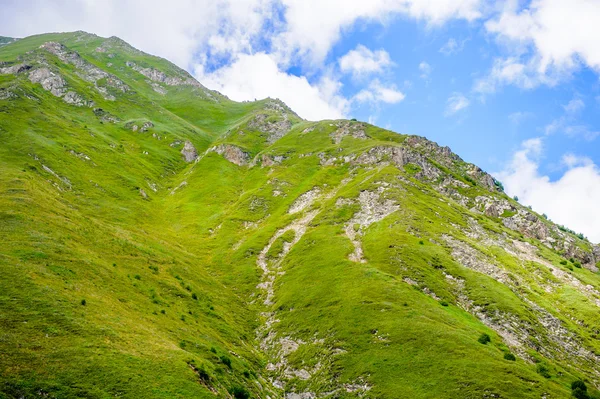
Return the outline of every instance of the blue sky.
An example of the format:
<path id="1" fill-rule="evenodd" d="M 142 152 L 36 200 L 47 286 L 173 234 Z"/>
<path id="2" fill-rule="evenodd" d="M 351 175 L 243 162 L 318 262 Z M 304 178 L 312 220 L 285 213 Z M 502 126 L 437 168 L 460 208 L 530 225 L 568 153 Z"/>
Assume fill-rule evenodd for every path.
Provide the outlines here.
<path id="1" fill-rule="evenodd" d="M 127 0 L 53 0 L 1 0 L 0 35 L 20 37 L 50 31 L 84 30 L 104 36 L 117 35 L 144 51 L 162 56 L 193 73 L 202 83 L 239 101 L 271 97 L 281 98 L 306 119 L 353 117 L 402 133 L 422 135 L 450 148 L 466 160 L 474 163 L 501 179 L 510 195 L 518 195 L 522 202 L 600 243 L 600 78 L 600 0 L 535 0 L 531 1 L 455 0 L 372 0 L 368 2 L 351 0 L 173 0 L 168 2 Z"/>

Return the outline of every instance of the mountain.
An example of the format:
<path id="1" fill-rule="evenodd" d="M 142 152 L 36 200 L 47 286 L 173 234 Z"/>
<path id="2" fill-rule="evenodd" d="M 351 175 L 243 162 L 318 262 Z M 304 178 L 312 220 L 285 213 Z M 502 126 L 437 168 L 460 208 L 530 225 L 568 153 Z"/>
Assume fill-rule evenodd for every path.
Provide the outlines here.
<path id="1" fill-rule="evenodd" d="M 0 47 L 0 398 L 216 398 L 540 398 L 597 397 L 600 384 L 600 279 L 598 275 L 600 248 L 506 196 L 499 181 L 445 148 L 421 137 L 399 134 L 354 120 L 305 121 L 277 99 L 238 103 L 201 85 L 189 74 L 164 59 L 146 54 L 118 39 L 78 32 L 30 36 Z"/>

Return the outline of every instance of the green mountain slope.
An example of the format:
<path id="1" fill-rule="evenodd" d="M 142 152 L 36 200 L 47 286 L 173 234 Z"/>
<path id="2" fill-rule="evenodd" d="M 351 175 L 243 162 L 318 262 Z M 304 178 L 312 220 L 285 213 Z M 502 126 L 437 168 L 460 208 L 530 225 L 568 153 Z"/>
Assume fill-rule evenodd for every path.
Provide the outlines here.
<path id="1" fill-rule="evenodd" d="M 240 104 L 206 88 L 168 61 L 140 52 L 119 39 L 78 32 L 32 36 L 0 47 L 0 392 L 0 398 L 68 397 L 186 398 L 190 397 L 283 398 L 571 398 L 571 382 L 585 380 L 588 396 L 598 395 L 599 365 L 600 248 L 506 197 L 498 181 L 445 148 L 420 137 L 401 135 L 357 121 L 304 121 L 277 99 Z"/>

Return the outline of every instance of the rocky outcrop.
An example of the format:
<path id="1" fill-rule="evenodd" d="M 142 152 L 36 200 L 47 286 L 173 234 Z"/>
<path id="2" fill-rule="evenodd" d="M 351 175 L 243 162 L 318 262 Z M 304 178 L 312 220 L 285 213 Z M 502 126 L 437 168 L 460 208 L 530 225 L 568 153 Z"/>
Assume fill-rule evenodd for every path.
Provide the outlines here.
<path id="1" fill-rule="evenodd" d="M 31 69 L 31 65 L 30 65 L 23 63 L 16 64 L 12 65 L 7 65 L 3 63 L 0 63 L 0 74 L 11 74 L 15 75 L 26 71 L 30 69 Z"/>
<path id="2" fill-rule="evenodd" d="M 123 93 L 129 91 L 129 87 L 122 81 L 115 76 L 106 72 L 82 58 L 78 53 L 71 51 L 62 44 L 55 42 L 46 42 L 39 47 L 53 54 L 64 62 L 73 65 L 77 70 L 77 75 L 83 79 L 94 84 L 97 90 L 102 94 L 105 99 L 114 101 L 116 97 L 109 91 L 117 91 Z"/>
<path id="3" fill-rule="evenodd" d="M 193 144 L 192 144 L 189 140 L 185 142 L 184 146 L 181 151 L 182 156 L 183 155 L 185 162 L 189 163 L 193 162 L 197 160 L 199 156 L 197 151 Z"/>
<path id="4" fill-rule="evenodd" d="M 352 243 L 354 247 L 354 251 L 350 254 L 349 259 L 353 261 L 362 263 L 366 262 L 363 252 L 361 238 L 364 234 L 367 227 L 374 223 L 383 219 L 400 208 L 391 200 L 383 198 L 383 194 L 387 189 L 381 185 L 376 191 L 361 191 L 356 200 L 348 199 L 338 199 L 336 206 L 342 206 L 347 204 L 358 203 L 361 209 L 345 224 L 345 233 Z"/>
<path id="5" fill-rule="evenodd" d="M 120 120 L 117 116 L 113 115 L 109 112 L 104 110 L 101 108 L 94 108 L 93 111 L 97 118 L 102 122 L 114 123 L 118 123 Z"/>
<path id="6" fill-rule="evenodd" d="M 66 93 L 66 82 L 63 77 L 58 74 L 51 71 L 47 68 L 41 68 L 33 70 L 29 74 L 29 80 L 33 83 L 37 83 L 41 84 L 44 89 L 51 92 L 54 96 L 61 97 Z"/>
<path id="7" fill-rule="evenodd" d="M 283 116 L 274 116 L 266 114 L 258 114 L 248 122 L 248 128 L 254 130 L 267 133 L 268 134 L 267 143 L 271 144 L 279 139 L 289 132 L 292 126 L 292 122 L 288 118 L 287 113 L 284 113 Z"/>
<path id="8" fill-rule="evenodd" d="M 234 145 L 226 144 L 222 144 L 212 148 L 211 151 L 215 152 L 223 156 L 227 160 L 232 163 L 239 166 L 243 166 L 247 165 L 250 158 L 248 153 L 243 151 L 242 149 Z"/>
<path id="9" fill-rule="evenodd" d="M 344 137 L 350 136 L 351 137 L 364 140 L 368 138 L 365 132 L 365 125 L 359 122 L 345 121 L 341 121 L 336 123 L 337 129 L 329 135 L 335 144 L 340 144 Z"/>
<path id="10" fill-rule="evenodd" d="M 126 65 L 148 78 L 149 80 L 154 82 L 163 83 L 168 86 L 191 86 L 200 88 L 204 88 L 200 83 L 190 76 L 172 76 L 165 73 L 157 69 L 149 67 L 142 67 L 138 65 L 131 61 L 127 61 Z"/>
<path id="11" fill-rule="evenodd" d="M 431 164 L 424 156 L 419 153 L 403 147 L 389 147 L 380 146 L 372 148 L 366 152 L 360 155 L 350 163 L 358 165 L 372 165 L 386 163 L 390 163 L 400 168 L 407 164 L 411 163 L 420 167 L 421 171 L 417 173 L 416 177 L 430 180 L 438 178 L 442 173 L 439 169 Z"/>

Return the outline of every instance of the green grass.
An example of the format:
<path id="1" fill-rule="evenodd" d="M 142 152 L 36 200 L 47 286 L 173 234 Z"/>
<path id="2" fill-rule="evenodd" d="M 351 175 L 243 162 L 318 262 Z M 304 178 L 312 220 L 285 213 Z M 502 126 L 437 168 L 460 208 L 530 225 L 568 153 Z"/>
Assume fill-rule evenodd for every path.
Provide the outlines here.
<path id="1" fill-rule="evenodd" d="M 589 353 L 600 353 L 597 326 L 600 321 L 593 295 L 560 280 L 543 263 L 523 261 L 499 246 L 487 246 L 467 233 L 471 217 L 488 233 L 520 240 L 519 234 L 503 227 L 502 218 L 490 218 L 470 211 L 432 188 L 439 182 L 420 181 L 418 165 L 356 165 L 342 160 L 377 146 L 404 147 L 407 137 L 365 124 L 366 141 L 346 136 L 338 146 L 331 141 L 335 121 L 307 122 L 294 119 L 293 130 L 272 145 L 266 144 L 266 135 L 247 126 L 257 113 L 278 114 L 266 108 L 269 100 L 236 104 L 221 95 L 187 87 L 168 87 L 166 96 L 154 92 L 144 77 L 125 65 L 128 60 L 172 74 L 183 73 L 168 61 L 132 50 L 115 39 L 109 52 L 94 52 L 106 39 L 81 33 L 32 36 L 1 47 L 0 60 L 11 61 L 33 49 L 32 58 L 44 53 L 37 48 L 46 41 L 60 41 L 90 62 L 114 74 L 133 89 L 113 102 L 105 99 L 71 67 L 48 55 L 49 65 L 61 73 L 71 88 L 121 120 L 117 123 L 102 123 L 89 107 L 72 107 L 23 76 L 0 76 L 0 87 L 18 87 L 16 99 L 0 100 L 0 266 L 0 398 L 35 397 L 215 397 L 279 397 L 283 394 L 266 379 L 274 375 L 266 367 L 277 355 L 260 347 L 266 314 L 273 312 L 277 319 L 270 332 L 302 342 L 286 359 L 290 367 L 313 371 L 310 379 L 288 378 L 286 391 L 336 392 L 337 397 L 356 397 L 343 384 L 367 384 L 369 398 L 475 398 L 496 396 L 508 398 L 570 397 L 572 380 L 585 380 L 589 391 L 595 393 L 597 365 L 566 353 L 543 325 L 530 303 L 547 310 Z M 262 282 L 256 258 L 275 234 L 306 213 L 291 215 L 287 211 L 299 196 L 317 186 L 323 194 L 307 210 L 317 211 L 302 237 L 282 259 L 283 248 L 297 237 L 290 229 L 274 241 L 265 257 L 270 266 L 277 267 L 272 305 L 265 305 L 257 285 Z M 397 211 L 366 228 L 361 239 L 366 263 L 349 261 L 353 248 L 344 227 L 361 208 L 354 200 L 363 190 L 376 191 L 386 183 L 385 197 L 399 206 Z M 464 242 L 488 262 L 502 268 L 518 284 L 504 283 L 460 264 L 443 238 L 447 235 Z M 280 165 L 239 167 L 206 149 L 221 143 L 235 144 L 257 158 L 263 154 L 285 156 Z M 525 348 L 517 348 L 482 320 L 481 316 L 511 315 L 529 335 Z M 562 264 L 562 255 L 531 239 L 539 257 L 600 291 L 600 278 L 590 270 Z M 467 165 L 459 160 L 447 165 L 432 160 L 441 171 L 470 185 L 456 190 L 471 200 L 480 195 L 502 197 L 464 174 Z M 191 140 L 203 157 L 197 163 L 185 164 L 180 153 L 184 140 Z M 133 132 L 127 123 L 153 122 L 148 132 Z M 319 155 L 338 158 L 331 166 L 321 166 Z M 479 315 L 463 305 L 466 296 Z M 485 334 L 490 340 L 484 346 L 477 340 Z M 576 245 L 589 250 L 589 243 L 579 240 Z"/>

